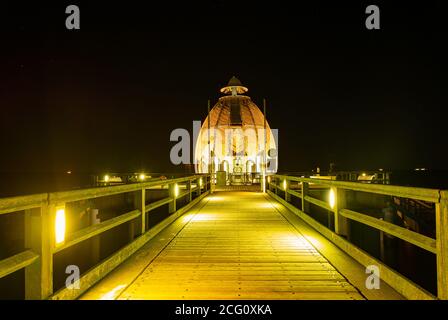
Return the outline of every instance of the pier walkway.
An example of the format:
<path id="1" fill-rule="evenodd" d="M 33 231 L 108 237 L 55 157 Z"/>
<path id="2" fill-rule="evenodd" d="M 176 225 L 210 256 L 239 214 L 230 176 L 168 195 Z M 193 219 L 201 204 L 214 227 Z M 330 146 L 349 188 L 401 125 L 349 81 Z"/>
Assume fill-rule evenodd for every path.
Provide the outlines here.
<path id="1" fill-rule="evenodd" d="M 365 299 L 362 295 L 283 215 L 278 209 L 279 205 L 264 194 L 252 192 L 218 192 L 210 196 L 179 220 L 176 227 L 157 238 L 159 251 L 154 249 L 154 243 L 149 243 L 126 262 L 83 296 L 84 299 Z"/>

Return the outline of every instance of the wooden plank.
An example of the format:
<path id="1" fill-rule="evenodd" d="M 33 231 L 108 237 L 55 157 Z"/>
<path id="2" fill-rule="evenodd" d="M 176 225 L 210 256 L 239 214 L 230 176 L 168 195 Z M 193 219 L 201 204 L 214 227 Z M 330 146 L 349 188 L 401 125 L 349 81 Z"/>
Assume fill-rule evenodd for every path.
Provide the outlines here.
<path id="1" fill-rule="evenodd" d="M 437 253 L 436 246 L 436 240 L 407 229 L 401 227 L 386 221 L 380 220 L 376 218 L 368 216 L 364 214 L 350 210 L 346 209 L 339 210 L 339 214 L 350 219 L 372 227 L 378 230 L 380 230 L 413 244 L 417 246 L 433 253 Z"/>
<path id="2" fill-rule="evenodd" d="M 85 292 L 96 283 L 103 278 L 119 265 L 127 259 L 145 244 L 175 220 L 201 201 L 205 197 L 209 194 L 206 192 L 180 209 L 175 213 L 155 226 L 126 246 L 103 261 L 98 265 L 94 267 L 81 276 L 80 283 L 80 290 L 70 290 L 66 288 L 61 289 L 49 298 L 52 300 L 66 300 L 75 299 Z"/>
<path id="3" fill-rule="evenodd" d="M 269 195 L 299 217 L 305 222 L 340 248 L 364 266 L 376 265 L 380 268 L 381 278 L 403 296 L 409 299 L 422 300 L 433 300 L 435 297 L 427 291 L 400 274 L 376 259 L 372 257 L 362 250 L 322 225 L 300 210 L 292 205 L 286 202 L 281 198 L 271 192 L 268 192 Z"/>
<path id="4" fill-rule="evenodd" d="M 332 210 L 329 204 L 328 203 L 312 197 L 310 196 L 305 196 L 304 199 L 308 202 L 318 206 L 325 209 L 332 211 Z"/>
<path id="5" fill-rule="evenodd" d="M 10 274 L 28 266 L 35 262 L 40 256 L 29 250 L 27 250 L 20 253 L 0 261 L 0 279 Z"/>
<path id="6" fill-rule="evenodd" d="M 68 237 L 67 241 L 63 244 L 54 248 L 52 252 L 56 253 L 88 239 L 120 225 L 137 218 L 141 214 L 140 210 L 133 210 L 133 211 L 105 221 L 101 223 L 90 226 L 74 233 Z"/>
<path id="7" fill-rule="evenodd" d="M 440 195 L 440 203 L 436 205 L 436 227 L 437 249 L 437 278 L 438 298 L 448 300 L 448 191 L 443 191 Z"/>
<path id="8" fill-rule="evenodd" d="M 50 202 L 54 203 L 65 202 L 70 202 L 101 197 L 114 195 L 122 193 L 133 192 L 140 190 L 143 188 L 148 189 L 155 187 L 160 187 L 165 186 L 169 184 L 180 183 L 195 179 L 202 176 L 200 175 L 195 175 L 186 177 L 174 179 L 152 181 L 140 183 L 112 186 L 92 188 L 60 192 L 50 193 L 49 198 Z"/>
<path id="9" fill-rule="evenodd" d="M 223 201 L 210 201 L 196 213 L 178 234 L 129 287 L 122 292 L 120 299 L 188 299 L 195 297 L 220 299 L 225 298 L 237 299 L 248 298 L 279 299 L 289 298 L 362 299 L 358 291 L 299 233 L 289 223 L 266 199 L 255 193 L 238 193 L 226 192 L 225 194 L 217 193 L 216 197 L 224 197 Z"/>
<path id="10" fill-rule="evenodd" d="M 406 198 L 409 198 L 426 201 L 435 203 L 439 201 L 439 190 L 426 188 L 421 188 L 400 186 L 377 184 L 354 182 L 348 182 L 342 181 L 307 178 L 289 176 L 279 175 L 274 175 L 272 176 L 281 179 L 286 179 L 291 181 L 304 182 L 331 187 L 331 186 L 338 187 L 349 190 L 360 191 L 378 194 L 388 195 Z"/>
<path id="11" fill-rule="evenodd" d="M 151 203 L 147 205 L 146 206 L 145 211 L 148 212 L 153 210 L 157 208 L 167 204 L 173 201 L 173 198 L 171 197 L 167 197 L 162 199 Z"/>
<path id="12" fill-rule="evenodd" d="M 287 192 L 292 195 L 298 198 L 301 198 L 302 196 L 301 192 L 296 191 L 291 189 L 287 189 Z"/>
<path id="13" fill-rule="evenodd" d="M 29 195 L 25 196 L 11 197 L 0 199 L 0 215 L 28 209 L 36 208 L 46 203 L 48 194 L 37 194 L 35 195 Z"/>

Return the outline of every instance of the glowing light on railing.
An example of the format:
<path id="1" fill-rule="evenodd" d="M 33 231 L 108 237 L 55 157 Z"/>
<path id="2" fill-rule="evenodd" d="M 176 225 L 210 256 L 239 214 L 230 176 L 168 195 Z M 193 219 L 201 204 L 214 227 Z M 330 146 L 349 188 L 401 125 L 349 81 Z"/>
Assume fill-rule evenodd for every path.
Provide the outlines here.
<path id="1" fill-rule="evenodd" d="M 104 181 L 107 182 L 109 182 L 110 178 L 110 176 L 109 175 L 105 175 L 104 177 Z"/>
<path id="2" fill-rule="evenodd" d="M 362 173 L 362 176 L 365 177 L 366 175 L 366 173 Z"/>
<path id="3" fill-rule="evenodd" d="M 271 183 L 271 178 L 269 175 L 267 178 L 267 182 L 270 183 Z"/>
<path id="4" fill-rule="evenodd" d="M 62 244 L 64 242 L 65 238 L 66 223 L 65 212 L 65 208 L 61 207 L 63 208 L 58 208 L 56 209 L 55 222 L 55 241 L 56 245 Z"/>
<path id="5" fill-rule="evenodd" d="M 203 181 L 201 177 L 199 180 L 199 186 L 202 187 L 203 185 Z"/>
<path id="6" fill-rule="evenodd" d="M 283 182 L 283 189 L 286 190 L 287 188 L 287 183 L 286 178 Z"/>
<path id="7" fill-rule="evenodd" d="M 179 188 L 178 184 L 175 184 L 174 187 L 174 196 L 176 199 L 179 195 Z"/>
<path id="8" fill-rule="evenodd" d="M 140 181 L 144 181 L 146 179 L 146 175 L 145 174 L 141 174 L 140 173 L 139 178 Z"/>
<path id="9" fill-rule="evenodd" d="M 333 209 L 336 203 L 336 195 L 333 188 L 331 188 L 329 192 L 329 204 L 331 209 Z"/>

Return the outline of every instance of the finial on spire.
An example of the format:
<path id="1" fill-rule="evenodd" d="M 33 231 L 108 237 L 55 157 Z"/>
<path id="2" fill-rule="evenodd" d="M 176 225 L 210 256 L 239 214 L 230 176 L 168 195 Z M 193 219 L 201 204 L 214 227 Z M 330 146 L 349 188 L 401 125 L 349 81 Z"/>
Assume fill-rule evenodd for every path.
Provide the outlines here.
<path id="1" fill-rule="evenodd" d="M 240 80 L 234 76 L 233 76 L 225 87 L 221 88 L 220 92 L 226 94 L 230 94 L 233 96 L 235 96 L 239 94 L 243 94 L 247 92 L 248 88 L 243 86 Z"/>

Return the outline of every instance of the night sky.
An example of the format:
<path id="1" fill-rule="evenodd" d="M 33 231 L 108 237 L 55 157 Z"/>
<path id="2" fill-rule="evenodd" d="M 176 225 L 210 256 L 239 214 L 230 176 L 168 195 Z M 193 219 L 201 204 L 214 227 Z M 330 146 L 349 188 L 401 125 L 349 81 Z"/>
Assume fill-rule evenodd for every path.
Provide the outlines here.
<path id="1" fill-rule="evenodd" d="M 279 128 L 279 172 L 311 170 L 317 166 L 326 169 L 331 161 L 340 169 L 357 170 L 384 168 L 401 169 L 420 167 L 448 169 L 446 101 L 446 13 L 442 9 L 442 1 L 424 1 L 419 5 L 397 0 L 393 6 L 374 1 L 357 3 L 349 7 L 336 3 L 317 1 L 308 4 L 292 1 L 253 2 L 242 5 L 237 1 L 169 2 L 165 5 L 142 6 L 140 1 L 90 3 L 85 1 L 64 2 L 50 7 L 41 2 L 31 5 L 14 5 L 4 1 L 0 8 L 0 147 L 0 172 L 133 172 L 143 170 L 150 172 L 172 172 L 182 170 L 169 163 L 170 132 L 177 127 L 192 130 L 192 121 L 206 118 L 208 98 L 214 103 L 220 96 L 218 91 L 235 74 L 249 89 L 249 95 L 260 108 L 264 97 L 268 103 L 268 120 L 272 128 Z M 81 30 L 65 30 L 65 6 L 76 3 L 81 9 Z M 377 4 L 381 11 L 381 30 L 367 30 L 365 8 L 370 4 Z"/>

